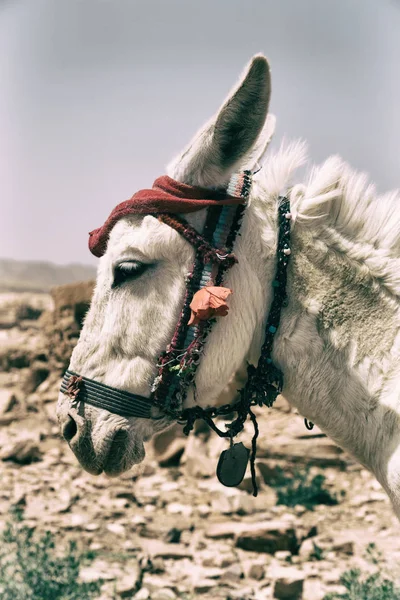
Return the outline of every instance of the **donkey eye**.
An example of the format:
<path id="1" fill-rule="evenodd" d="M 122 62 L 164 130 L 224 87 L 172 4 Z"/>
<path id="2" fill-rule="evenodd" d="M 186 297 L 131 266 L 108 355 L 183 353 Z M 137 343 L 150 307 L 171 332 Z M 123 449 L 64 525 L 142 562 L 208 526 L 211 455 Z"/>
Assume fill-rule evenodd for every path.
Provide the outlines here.
<path id="1" fill-rule="evenodd" d="M 135 279 L 141 276 L 151 265 L 137 261 L 125 261 L 127 262 L 122 262 L 116 265 L 114 269 L 114 278 L 112 286 L 113 288 L 124 283 L 124 282 Z"/>

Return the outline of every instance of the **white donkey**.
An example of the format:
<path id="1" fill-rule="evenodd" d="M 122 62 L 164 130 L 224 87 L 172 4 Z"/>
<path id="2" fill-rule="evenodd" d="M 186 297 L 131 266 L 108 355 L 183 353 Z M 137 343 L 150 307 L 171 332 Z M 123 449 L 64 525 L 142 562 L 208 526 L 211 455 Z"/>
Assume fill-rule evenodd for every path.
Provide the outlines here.
<path id="1" fill-rule="evenodd" d="M 272 359 L 284 374 L 284 395 L 298 410 L 373 473 L 389 495 L 398 515 L 400 511 L 400 323 L 399 304 L 400 282 L 400 198 L 398 192 L 378 197 L 364 175 L 355 173 L 338 157 L 331 157 L 321 166 L 312 170 L 306 184 L 291 185 L 292 171 L 305 162 L 304 145 L 295 143 L 281 149 L 255 174 L 241 229 L 234 248 L 238 261 L 227 275 L 223 285 L 233 290 L 228 317 L 218 319 L 206 343 L 206 349 L 195 378 L 196 398 L 190 387 L 184 406 L 212 406 L 232 376 L 247 363 L 257 364 L 272 296 L 272 283 L 277 264 L 277 198 L 282 192 L 290 198 L 292 235 L 287 287 L 288 302 L 274 340 Z M 159 356 L 170 340 L 182 307 L 187 275 L 194 256 L 193 248 L 179 233 L 150 214 L 122 218 L 113 226 L 104 256 L 100 259 L 96 289 L 80 338 L 71 358 L 70 370 L 92 380 L 149 398 Z M 217 114 L 196 135 L 190 145 L 168 166 L 168 176 L 190 185 L 214 188 L 225 185 L 233 173 L 243 168 L 255 171 L 274 130 L 274 117 L 267 115 L 270 96 L 270 72 L 267 60 L 259 54 L 253 58 L 241 80 Z M 154 406 L 152 418 L 124 417 L 88 404 L 77 404 L 61 392 L 57 413 L 64 436 L 84 468 L 94 474 L 118 475 L 144 459 L 144 441 L 172 423 Z M 195 229 L 201 229 L 205 210 L 188 215 L 188 220 Z M 122 276 L 122 285 L 114 279 Z"/>

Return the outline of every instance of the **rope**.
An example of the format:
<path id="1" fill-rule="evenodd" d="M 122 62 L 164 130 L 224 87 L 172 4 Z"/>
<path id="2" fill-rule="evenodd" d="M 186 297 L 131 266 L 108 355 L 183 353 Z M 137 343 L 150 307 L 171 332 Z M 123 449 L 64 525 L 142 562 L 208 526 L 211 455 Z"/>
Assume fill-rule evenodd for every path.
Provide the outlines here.
<path id="1" fill-rule="evenodd" d="M 206 221 L 202 234 L 195 229 L 181 216 L 166 214 L 158 214 L 158 219 L 173 228 L 195 248 L 196 252 L 192 273 L 188 277 L 184 305 L 170 345 L 159 359 L 159 372 L 153 384 L 152 401 L 166 413 L 176 419 L 180 417 L 188 388 L 194 383 L 196 373 L 207 337 L 215 320 L 200 323 L 193 329 L 189 329 L 188 324 L 191 312 L 189 306 L 195 292 L 201 288 L 205 277 L 208 285 L 221 285 L 225 271 L 238 262 L 232 251 L 245 209 L 245 204 L 232 207 L 212 207 L 208 209 Z M 251 184 L 251 172 L 245 172 L 234 180 L 234 194 L 247 200 Z M 229 209 L 232 222 L 230 228 L 221 234 Z M 226 237 L 226 247 L 216 247 L 216 241 L 220 242 Z M 186 345 L 186 351 L 182 354 L 176 349 Z"/>
<path id="2" fill-rule="evenodd" d="M 272 358 L 273 342 L 280 323 L 282 307 L 286 305 L 287 266 L 290 254 L 290 235 L 291 231 L 290 222 L 291 217 L 289 200 L 285 197 L 279 197 L 278 212 L 278 221 L 277 268 L 273 285 L 273 298 L 266 323 L 265 336 L 257 366 L 249 365 L 247 370 L 248 378 L 245 386 L 240 393 L 240 399 L 235 405 L 228 405 L 218 408 L 212 407 L 205 409 L 197 406 L 184 410 L 179 420 L 186 423 L 183 431 L 187 436 L 193 428 L 195 421 L 200 418 L 206 421 L 210 427 L 214 431 L 221 437 L 236 437 L 243 429 L 248 415 L 251 419 L 254 431 L 250 461 L 253 495 L 257 496 L 258 491 L 256 479 L 255 464 L 259 431 L 256 416 L 250 408 L 255 405 L 271 407 L 283 388 L 283 374 L 273 363 Z M 228 425 L 226 431 L 221 431 L 213 421 L 217 416 L 228 414 L 233 411 L 237 412 L 237 418 Z M 237 222 L 237 229 L 240 225 L 240 213 Z M 195 377 L 192 372 L 188 379 Z M 205 329 L 205 336 L 210 329 Z"/>
<path id="3" fill-rule="evenodd" d="M 172 227 L 186 239 L 196 250 L 200 258 L 201 257 L 204 264 L 210 263 L 220 263 L 222 260 L 226 265 L 231 266 L 237 262 L 236 257 L 224 248 L 216 248 L 206 241 L 205 237 L 200 234 L 192 227 L 188 223 L 185 219 L 167 214 L 159 214 L 158 216 L 159 220 Z"/>
<path id="4" fill-rule="evenodd" d="M 253 495 L 255 498 L 258 494 L 258 489 L 255 468 L 255 464 L 257 448 L 257 439 L 259 435 L 259 429 L 256 417 L 249 406 L 248 410 L 254 429 L 254 434 L 252 438 L 252 450 L 250 460 L 251 475 L 252 481 L 253 491 Z"/>

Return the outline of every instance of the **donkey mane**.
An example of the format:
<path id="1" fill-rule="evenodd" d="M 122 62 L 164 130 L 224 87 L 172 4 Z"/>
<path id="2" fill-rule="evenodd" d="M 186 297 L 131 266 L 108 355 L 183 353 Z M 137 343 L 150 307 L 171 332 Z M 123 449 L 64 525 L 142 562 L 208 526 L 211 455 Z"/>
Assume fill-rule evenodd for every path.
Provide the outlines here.
<path id="1" fill-rule="evenodd" d="M 353 268 L 361 275 L 362 279 L 369 279 L 372 286 L 380 290 L 388 299 L 400 296 L 400 191 L 396 190 L 379 196 L 374 185 L 369 183 L 367 174 L 355 171 L 338 156 L 330 156 L 321 166 L 312 166 L 305 184 L 295 184 L 290 191 L 290 196 L 295 223 L 305 229 L 312 238 L 318 237 L 318 251 L 325 253 L 327 248 L 335 251 L 350 262 Z M 307 162 L 306 144 L 301 142 L 293 142 L 287 145 L 283 145 L 267 163 L 263 176 L 263 185 L 269 194 L 276 195 L 284 191 L 295 169 Z"/>

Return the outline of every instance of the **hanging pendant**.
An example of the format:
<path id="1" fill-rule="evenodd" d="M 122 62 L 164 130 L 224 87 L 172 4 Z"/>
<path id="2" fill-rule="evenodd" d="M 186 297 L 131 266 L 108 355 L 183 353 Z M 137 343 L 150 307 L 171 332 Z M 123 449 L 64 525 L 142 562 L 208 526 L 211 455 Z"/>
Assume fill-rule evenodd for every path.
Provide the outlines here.
<path id="1" fill-rule="evenodd" d="M 219 459 L 216 472 L 219 481 L 226 487 L 234 487 L 240 484 L 244 477 L 246 470 L 250 453 L 250 452 L 241 442 L 233 445 L 228 449 L 222 452 Z"/>

